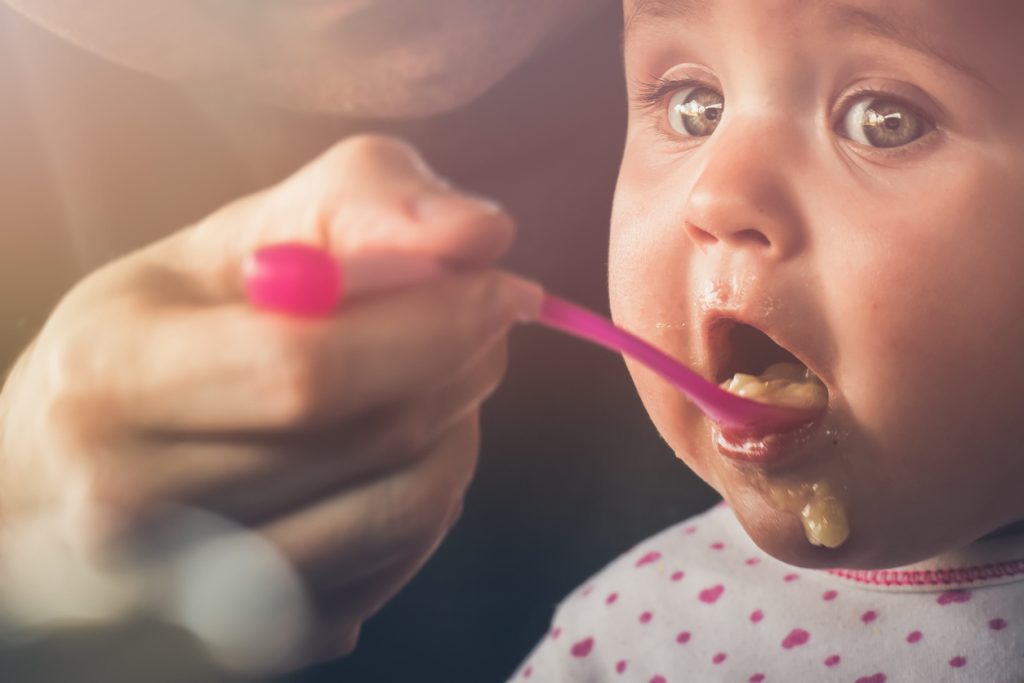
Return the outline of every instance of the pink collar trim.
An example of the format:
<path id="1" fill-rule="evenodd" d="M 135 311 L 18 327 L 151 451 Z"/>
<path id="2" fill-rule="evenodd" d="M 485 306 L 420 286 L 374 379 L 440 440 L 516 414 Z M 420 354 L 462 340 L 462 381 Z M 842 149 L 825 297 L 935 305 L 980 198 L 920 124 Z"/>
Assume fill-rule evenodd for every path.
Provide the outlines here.
<path id="1" fill-rule="evenodd" d="M 989 581 L 1003 582 L 1014 577 L 1024 578 L 1024 558 L 976 566 L 942 569 L 902 570 L 898 569 L 882 570 L 859 570 L 833 569 L 825 570 L 831 575 L 864 584 L 876 586 L 907 587 L 943 587 L 957 585 L 969 585 Z"/>

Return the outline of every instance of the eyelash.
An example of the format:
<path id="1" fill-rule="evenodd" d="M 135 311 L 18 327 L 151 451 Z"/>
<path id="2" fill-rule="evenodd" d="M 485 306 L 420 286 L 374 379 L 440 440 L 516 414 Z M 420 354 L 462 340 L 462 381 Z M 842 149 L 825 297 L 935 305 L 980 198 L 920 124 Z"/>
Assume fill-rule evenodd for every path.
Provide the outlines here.
<path id="1" fill-rule="evenodd" d="M 636 104 L 640 109 L 647 110 L 658 108 L 669 95 L 678 90 L 694 86 L 711 87 L 693 78 L 681 79 L 667 79 L 659 77 L 650 81 L 640 83 L 637 88 Z"/>
<path id="2" fill-rule="evenodd" d="M 666 129 L 664 122 L 665 115 L 664 110 L 665 100 L 675 92 L 686 88 L 701 87 L 714 87 L 694 78 L 676 79 L 668 79 L 657 77 L 649 81 L 638 84 L 634 105 L 645 114 L 656 135 L 667 142 L 675 144 L 692 144 L 693 140 L 682 137 L 677 133 Z"/>
<path id="3" fill-rule="evenodd" d="M 904 146 L 885 149 L 879 148 L 870 148 L 874 152 L 894 157 L 906 153 L 939 129 L 935 120 L 898 93 L 879 86 L 864 86 L 844 94 L 837 103 L 831 118 L 830 130 L 835 131 L 842 121 L 852 103 L 865 96 L 872 96 L 889 100 L 906 108 L 925 121 L 931 130 L 920 138 Z M 657 77 L 649 81 L 638 83 L 634 106 L 643 111 L 656 113 L 660 116 L 665 99 L 676 91 L 686 88 L 699 87 L 715 88 L 701 81 L 693 78 L 679 79 L 668 79 Z M 667 133 L 664 129 L 659 118 L 655 121 L 656 130 L 665 137 L 677 141 L 679 136 Z"/>

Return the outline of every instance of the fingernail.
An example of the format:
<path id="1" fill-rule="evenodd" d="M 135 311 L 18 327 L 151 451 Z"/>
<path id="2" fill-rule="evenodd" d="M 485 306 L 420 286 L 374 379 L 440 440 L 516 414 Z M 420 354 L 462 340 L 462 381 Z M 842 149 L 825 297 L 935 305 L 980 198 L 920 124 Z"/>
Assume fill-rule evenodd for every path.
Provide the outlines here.
<path id="1" fill-rule="evenodd" d="M 321 317 L 330 314 L 336 307 L 342 295 L 342 275 L 338 264 L 331 254 L 318 248 L 298 243 L 282 243 L 264 247 L 250 256 L 244 266 L 246 294 L 250 302 L 258 308 L 301 316 Z"/>
<path id="2" fill-rule="evenodd" d="M 540 285 L 525 279 L 513 276 L 512 280 L 515 291 L 515 305 L 516 320 L 521 323 L 535 322 L 539 317 L 544 297 L 544 290 Z"/>
<path id="3" fill-rule="evenodd" d="M 458 218 L 469 214 L 484 215 L 499 214 L 505 212 L 500 204 L 486 198 L 463 194 L 449 193 L 430 193 L 415 199 L 413 210 L 416 218 L 426 223 L 431 223 L 443 221 L 453 221 Z"/>

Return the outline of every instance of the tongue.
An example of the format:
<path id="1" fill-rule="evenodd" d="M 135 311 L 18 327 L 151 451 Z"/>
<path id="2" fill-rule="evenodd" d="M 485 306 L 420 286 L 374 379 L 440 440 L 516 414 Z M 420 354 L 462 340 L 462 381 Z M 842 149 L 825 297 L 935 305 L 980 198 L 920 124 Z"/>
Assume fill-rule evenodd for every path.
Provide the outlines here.
<path id="1" fill-rule="evenodd" d="M 789 407 L 811 409 L 819 409 L 825 407 L 827 400 L 827 390 L 821 381 L 805 366 L 795 363 L 777 363 L 772 365 L 759 375 L 738 373 L 720 385 L 723 389 L 737 395 L 764 403 Z"/>

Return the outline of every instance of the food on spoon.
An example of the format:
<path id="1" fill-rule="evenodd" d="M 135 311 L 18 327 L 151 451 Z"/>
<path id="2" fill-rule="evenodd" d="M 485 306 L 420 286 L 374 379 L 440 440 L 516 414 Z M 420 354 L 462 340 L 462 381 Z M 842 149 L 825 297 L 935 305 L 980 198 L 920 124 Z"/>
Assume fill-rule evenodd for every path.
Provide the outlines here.
<path id="1" fill-rule="evenodd" d="M 797 363 L 786 362 L 773 364 L 758 376 L 739 372 L 721 384 L 721 388 L 736 395 L 764 403 L 788 407 L 810 409 L 820 409 L 826 405 L 828 396 L 825 386 L 809 369 Z"/>

